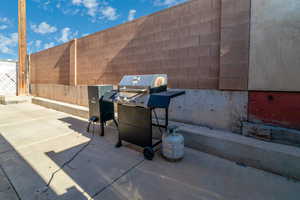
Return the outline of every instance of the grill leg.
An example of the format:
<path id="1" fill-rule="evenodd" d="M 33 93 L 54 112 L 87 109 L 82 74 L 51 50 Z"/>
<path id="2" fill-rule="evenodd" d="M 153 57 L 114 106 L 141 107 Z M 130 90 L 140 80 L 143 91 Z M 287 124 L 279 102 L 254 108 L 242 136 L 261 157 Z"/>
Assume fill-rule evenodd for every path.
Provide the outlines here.
<path id="1" fill-rule="evenodd" d="M 116 145 L 115 146 L 116 148 L 120 148 L 122 145 L 122 140 L 119 139 Z"/>
<path id="2" fill-rule="evenodd" d="M 118 141 L 116 145 L 115 146 L 116 148 L 120 148 L 122 145 L 122 140 L 120 139 L 120 135 L 118 127 L 118 124 L 115 118 L 113 118 L 113 120 L 118 130 Z"/>
<path id="3" fill-rule="evenodd" d="M 86 132 L 89 132 L 91 123 L 94 123 L 98 121 L 99 119 L 97 117 L 93 116 L 89 119 L 89 122 L 86 130 L 88 131 Z"/>
<path id="4" fill-rule="evenodd" d="M 118 124 L 116 120 L 115 119 L 114 117 L 113 120 L 117 128 L 118 128 Z"/>
<path id="5" fill-rule="evenodd" d="M 169 118 L 169 110 L 170 109 L 166 108 L 165 113 L 165 130 L 169 129 L 168 128 Z"/>
<path id="6" fill-rule="evenodd" d="M 104 127 L 105 125 L 103 121 L 100 126 L 101 126 L 101 131 L 100 136 L 102 136 L 103 138 L 104 134 L 104 130 L 105 132 Z"/>
<path id="7" fill-rule="evenodd" d="M 155 155 L 155 153 L 152 147 L 145 147 L 143 151 L 144 157 L 145 159 L 149 160 L 153 160 L 153 159 Z"/>
<path id="8" fill-rule="evenodd" d="M 91 123 L 93 121 L 89 121 L 88 125 L 86 130 L 88 131 L 86 132 L 89 132 Z"/>

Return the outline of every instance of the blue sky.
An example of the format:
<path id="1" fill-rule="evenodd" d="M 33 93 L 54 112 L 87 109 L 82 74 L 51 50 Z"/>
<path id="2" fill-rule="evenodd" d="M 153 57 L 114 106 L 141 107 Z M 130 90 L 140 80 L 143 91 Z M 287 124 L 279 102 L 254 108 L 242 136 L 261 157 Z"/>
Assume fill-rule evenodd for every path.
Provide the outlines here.
<path id="1" fill-rule="evenodd" d="M 27 0 L 27 33 L 28 53 L 32 53 L 64 43 L 74 38 L 79 38 L 85 35 L 109 28 L 126 22 L 155 12 L 177 4 L 187 0 Z M 18 10 L 17 0 L 3 0 L 2 4 L 0 8 L 0 59 L 12 59 L 16 60 L 18 55 L 17 50 L 17 28 L 17 8 Z"/>

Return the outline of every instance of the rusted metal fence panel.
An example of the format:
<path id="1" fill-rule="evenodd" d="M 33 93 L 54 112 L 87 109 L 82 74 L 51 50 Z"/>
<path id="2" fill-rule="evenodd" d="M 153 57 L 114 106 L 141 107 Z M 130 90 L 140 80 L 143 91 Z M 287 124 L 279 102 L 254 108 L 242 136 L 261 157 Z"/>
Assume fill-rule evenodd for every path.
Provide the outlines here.
<path id="1" fill-rule="evenodd" d="M 300 94 L 295 92 L 249 92 L 249 121 L 257 123 L 262 123 L 281 126 L 285 127 L 290 128 L 300 129 Z"/>

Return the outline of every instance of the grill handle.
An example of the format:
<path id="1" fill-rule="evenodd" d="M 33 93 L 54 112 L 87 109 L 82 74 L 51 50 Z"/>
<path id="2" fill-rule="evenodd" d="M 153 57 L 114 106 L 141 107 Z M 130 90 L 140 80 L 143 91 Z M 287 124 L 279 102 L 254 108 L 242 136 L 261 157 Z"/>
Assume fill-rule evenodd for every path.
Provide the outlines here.
<path id="1" fill-rule="evenodd" d="M 145 89 L 140 89 L 128 88 L 124 89 L 120 88 L 119 91 L 122 92 L 128 92 L 141 93 L 145 93 L 149 90 Z"/>

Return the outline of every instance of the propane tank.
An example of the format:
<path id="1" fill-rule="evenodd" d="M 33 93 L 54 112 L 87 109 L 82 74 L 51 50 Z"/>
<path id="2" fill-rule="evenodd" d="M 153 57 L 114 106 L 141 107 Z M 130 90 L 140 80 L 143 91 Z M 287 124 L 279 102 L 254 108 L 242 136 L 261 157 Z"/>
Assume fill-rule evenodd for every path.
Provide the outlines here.
<path id="1" fill-rule="evenodd" d="M 184 155 L 184 137 L 180 134 L 178 132 L 178 127 L 176 126 L 172 126 L 168 128 L 167 132 L 164 133 L 162 139 L 162 154 L 164 158 L 170 161 L 178 161 L 182 159 Z"/>

